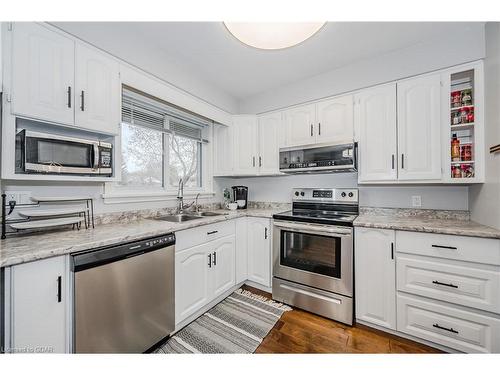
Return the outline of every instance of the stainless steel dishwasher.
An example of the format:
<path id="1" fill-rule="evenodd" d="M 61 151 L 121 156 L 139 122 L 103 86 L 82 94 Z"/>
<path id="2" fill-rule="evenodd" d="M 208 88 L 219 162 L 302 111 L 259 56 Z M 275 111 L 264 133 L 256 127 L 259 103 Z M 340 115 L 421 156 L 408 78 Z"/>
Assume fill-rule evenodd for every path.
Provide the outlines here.
<path id="1" fill-rule="evenodd" d="M 74 320 L 73 351 L 77 353 L 139 353 L 146 352 L 169 335 L 175 329 L 174 288 L 174 256 L 175 234 L 169 234 L 133 242 L 72 254 L 72 269 L 74 273 Z"/>

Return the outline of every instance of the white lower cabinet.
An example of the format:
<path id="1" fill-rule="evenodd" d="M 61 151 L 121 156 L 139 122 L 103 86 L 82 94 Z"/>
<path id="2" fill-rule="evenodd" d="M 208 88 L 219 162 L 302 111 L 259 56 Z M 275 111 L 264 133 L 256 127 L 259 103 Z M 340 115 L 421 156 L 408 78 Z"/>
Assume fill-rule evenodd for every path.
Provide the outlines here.
<path id="1" fill-rule="evenodd" d="M 367 228 L 355 228 L 355 287 L 356 319 L 364 321 L 390 329 L 396 329 L 396 302 L 394 246 L 395 234 L 394 230 L 387 230 Z"/>
<path id="2" fill-rule="evenodd" d="M 240 283 L 246 281 L 248 276 L 248 252 L 247 219 L 246 217 L 235 219 L 236 244 L 235 245 L 235 263 L 236 283 Z"/>
<path id="3" fill-rule="evenodd" d="M 235 236 L 234 233 L 228 236 L 222 237 L 175 253 L 175 322 L 178 324 L 190 316 L 235 285 Z M 204 226 L 200 229 L 205 230 Z"/>
<path id="4" fill-rule="evenodd" d="M 10 324 L 8 328 L 10 334 L 7 340 L 8 351 L 24 353 L 64 353 L 68 351 L 68 314 L 69 305 L 67 298 L 69 287 L 69 274 L 65 256 L 61 256 L 17 265 L 10 267 L 10 275 L 9 279 L 10 289 L 7 294 L 11 296 L 6 301 L 6 308 L 10 317 Z"/>
<path id="5" fill-rule="evenodd" d="M 247 217 L 248 255 L 248 280 L 249 280 L 267 287 L 271 287 L 271 223 L 270 219 L 263 218 Z"/>
<path id="6" fill-rule="evenodd" d="M 382 328 L 410 335 L 457 351 L 468 352 L 500 353 L 500 240 L 439 234 L 356 227 L 355 232 L 355 285 L 356 318 L 360 321 L 373 324 Z"/>

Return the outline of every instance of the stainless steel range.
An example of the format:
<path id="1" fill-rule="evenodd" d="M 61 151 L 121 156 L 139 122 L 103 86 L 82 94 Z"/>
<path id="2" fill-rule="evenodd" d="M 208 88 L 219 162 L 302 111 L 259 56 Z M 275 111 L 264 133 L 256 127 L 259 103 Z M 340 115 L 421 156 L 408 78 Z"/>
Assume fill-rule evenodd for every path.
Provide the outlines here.
<path id="1" fill-rule="evenodd" d="M 274 215 L 273 258 L 273 276 L 272 295 L 274 299 L 347 324 L 352 325 L 353 317 L 353 223 L 359 212 L 358 189 L 300 188 L 293 191 L 292 211 Z"/>

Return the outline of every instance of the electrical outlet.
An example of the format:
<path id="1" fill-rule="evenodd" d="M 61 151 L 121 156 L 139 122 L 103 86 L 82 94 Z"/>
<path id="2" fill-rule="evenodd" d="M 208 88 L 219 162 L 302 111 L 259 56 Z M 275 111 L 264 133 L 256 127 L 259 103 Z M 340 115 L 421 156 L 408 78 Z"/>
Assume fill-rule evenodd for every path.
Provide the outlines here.
<path id="1" fill-rule="evenodd" d="M 421 196 L 413 196 L 411 197 L 412 201 L 412 207 L 421 207 L 422 205 Z"/>
<path id="2" fill-rule="evenodd" d="M 32 203 L 31 200 L 31 192 L 27 191 L 7 191 L 5 192 L 6 196 L 6 202 L 12 201 L 16 201 L 16 204 L 27 204 Z"/>

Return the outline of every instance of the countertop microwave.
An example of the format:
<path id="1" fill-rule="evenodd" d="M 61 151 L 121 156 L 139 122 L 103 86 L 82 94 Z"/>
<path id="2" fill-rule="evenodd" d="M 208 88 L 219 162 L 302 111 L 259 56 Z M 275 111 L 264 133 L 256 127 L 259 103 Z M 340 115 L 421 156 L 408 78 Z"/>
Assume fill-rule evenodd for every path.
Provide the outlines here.
<path id="1" fill-rule="evenodd" d="M 16 133 L 15 168 L 16 173 L 35 174 L 40 173 L 62 175 L 66 174 L 71 175 L 96 176 L 111 176 L 113 171 L 113 159 L 112 144 L 97 140 L 64 136 L 57 134 L 39 132 L 23 129 Z"/>
<path id="2" fill-rule="evenodd" d="M 357 143 L 350 143 L 348 144 L 328 144 L 281 148 L 280 151 L 280 172 L 289 174 L 296 173 L 312 173 L 335 172 L 353 172 L 357 171 Z"/>

